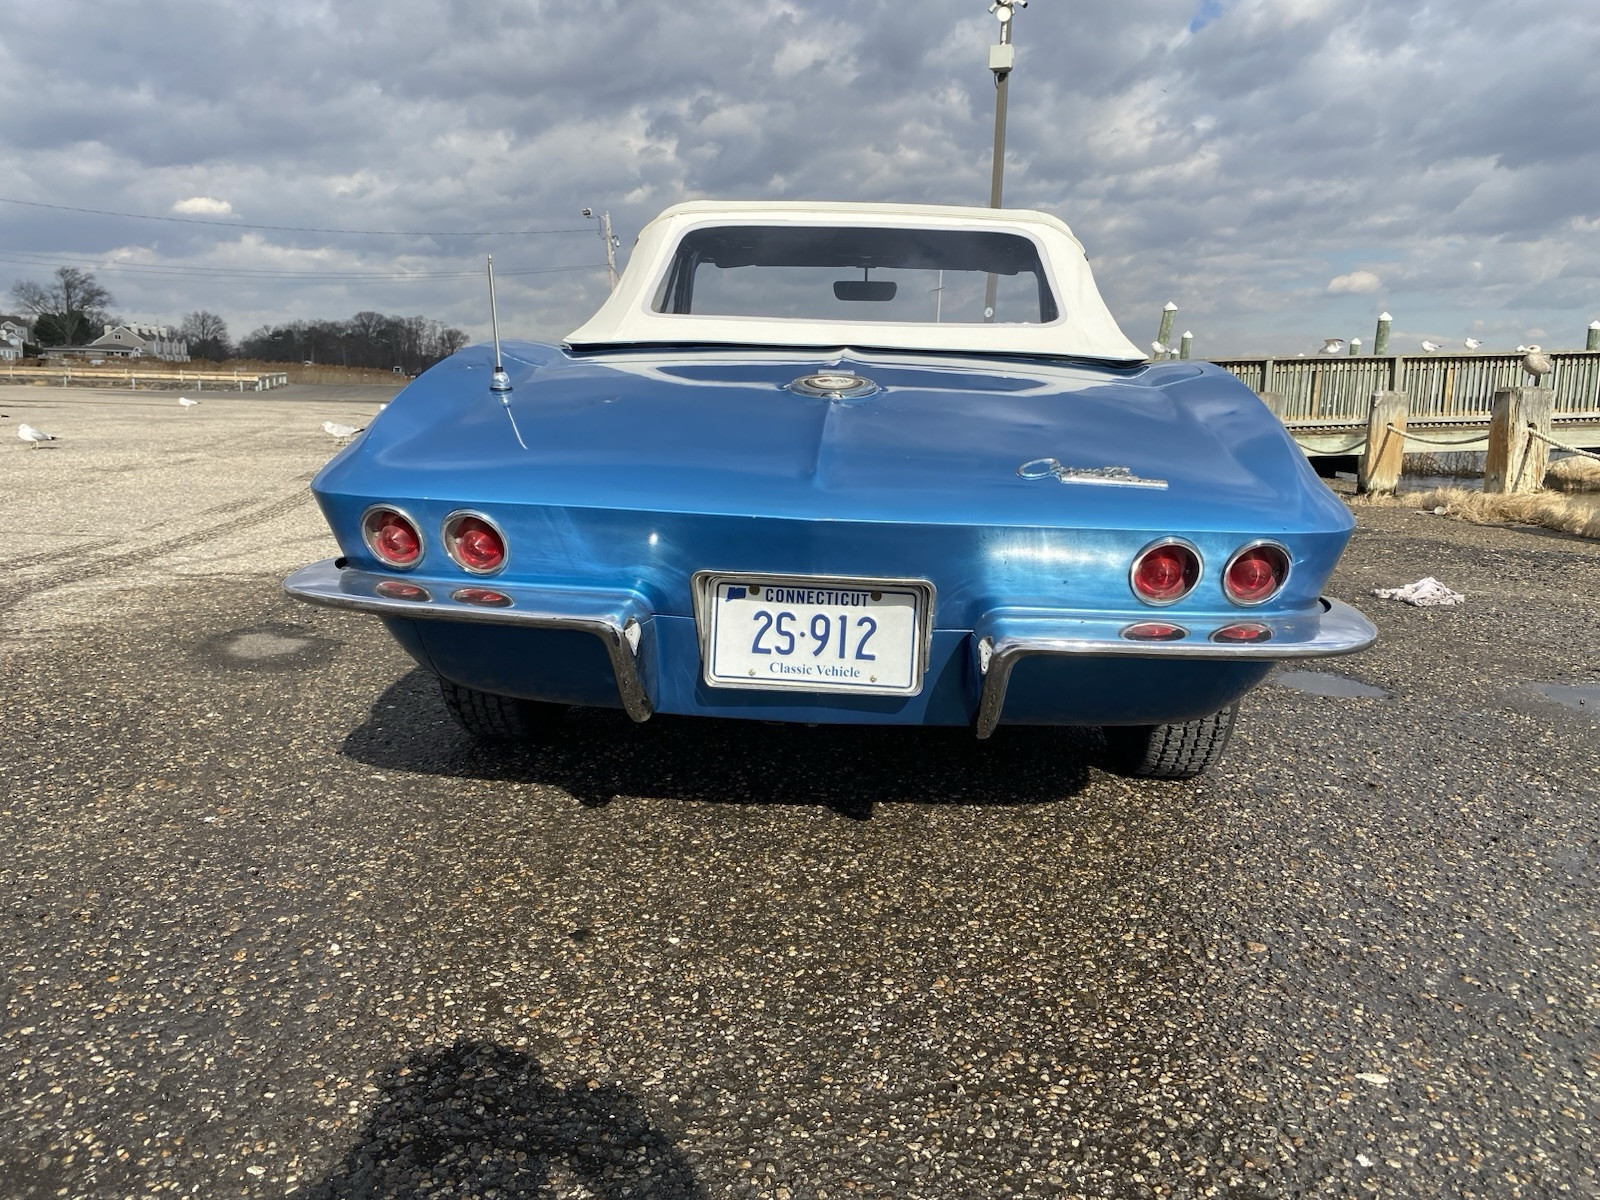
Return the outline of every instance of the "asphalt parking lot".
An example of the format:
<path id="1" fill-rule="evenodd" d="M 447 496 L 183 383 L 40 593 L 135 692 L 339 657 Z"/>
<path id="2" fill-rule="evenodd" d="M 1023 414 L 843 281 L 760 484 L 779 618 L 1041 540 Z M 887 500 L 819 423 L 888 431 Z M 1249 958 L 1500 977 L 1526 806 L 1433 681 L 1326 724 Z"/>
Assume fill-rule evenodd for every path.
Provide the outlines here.
<path id="1" fill-rule="evenodd" d="M 1102 772 L 1094 735 L 1008 728 L 984 744 L 959 731 L 809 729 L 580 713 L 558 745 L 516 753 L 478 749 L 450 721 L 432 685 L 369 618 L 292 604 L 278 586 L 289 569 L 335 552 L 305 486 L 336 446 L 321 420 L 363 424 L 389 392 L 210 394 L 188 412 L 171 395 L 0 387 L 0 507 L 7 525 L 0 576 L 0 920 L 0 1195 L 18 1200 L 64 1196 L 1046 1197 L 1600 1196 L 1600 701 L 1580 686 L 1600 683 L 1600 545 L 1529 528 L 1478 528 L 1405 509 L 1369 509 L 1331 589 L 1380 625 L 1381 645 L 1317 678 L 1261 688 L 1222 767 L 1196 784 L 1136 784 Z M 1469 597 L 1463 609 L 1416 610 L 1367 593 L 1432 574 Z M 62 437 L 37 451 L 13 439 L 19 419 Z"/>

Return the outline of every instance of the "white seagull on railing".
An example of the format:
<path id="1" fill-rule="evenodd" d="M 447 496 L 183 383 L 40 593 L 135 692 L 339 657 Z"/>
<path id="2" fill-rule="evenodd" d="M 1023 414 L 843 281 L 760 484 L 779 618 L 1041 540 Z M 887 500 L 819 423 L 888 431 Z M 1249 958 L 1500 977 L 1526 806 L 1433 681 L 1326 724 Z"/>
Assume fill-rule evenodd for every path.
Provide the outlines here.
<path id="1" fill-rule="evenodd" d="M 199 400 L 180 396 L 178 400 L 179 405 L 186 409 L 190 408 L 199 404 Z"/>
<path id="2" fill-rule="evenodd" d="M 1442 348 L 1440 344 L 1435 343 L 1429 340 L 1423 340 L 1420 345 L 1424 351 L 1430 353 L 1434 353 L 1438 351 Z"/>
<path id="3" fill-rule="evenodd" d="M 1342 338 L 1324 338 L 1325 344 L 1320 352 L 1329 355 L 1335 355 L 1339 354 L 1346 344 Z"/>
<path id="4" fill-rule="evenodd" d="M 1469 337 L 1464 340 L 1463 344 L 1466 349 L 1470 351 L 1475 351 L 1480 348 L 1482 344 L 1480 340 Z"/>
<path id="5" fill-rule="evenodd" d="M 40 444 L 44 442 L 59 440 L 56 436 L 45 433 L 25 423 L 21 423 L 18 428 L 17 435 L 20 440 L 30 444 L 30 448 L 35 448 Z"/>

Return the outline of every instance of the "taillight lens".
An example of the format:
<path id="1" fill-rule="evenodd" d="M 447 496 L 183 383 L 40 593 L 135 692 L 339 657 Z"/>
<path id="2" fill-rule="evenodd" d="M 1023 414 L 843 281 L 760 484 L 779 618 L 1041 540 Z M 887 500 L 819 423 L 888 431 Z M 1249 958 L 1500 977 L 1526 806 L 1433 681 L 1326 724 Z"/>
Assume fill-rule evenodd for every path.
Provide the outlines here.
<path id="1" fill-rule="evenodd" d="M 1200 578 L 1201 564 L 1199 556 L 1193 547 L 1184 542 L 1164 541 L 1148 547 L 1135 559 L 1130 576 L 1133 589 L 1140 600 L 1153 605 L 1165 605 L 1175 603 L 1191 591 Z"/>
<path id="2" fill-rule="evenodd" d="M 456 514 L 447 519 L 444 529 L 445 546 L 450 555 L 463 569 L 476 574 L 488 574 L 500 570 L 506 562 L 506 547 L 504 537 L 496 527 L 481 517 L 469 514 Z"/>
<path id="3" fill-rule="evenodd" d="M 1187 636 L 1188 631 L 1182 626 L 1159 622 L 1141 622 L 1124 628 L 1120 634 L 1124 639 L 1138 641 L 1156 641 L 1161 642 L 1181 640 Z"/>
<path id="4" fill-rule="evenodd" d="M 1279 593 L 1287 579 L 1289 571 L 1289 556 L 1282 547 L 1270 543 L 1248 547 L 1236 553 L 1230 560 L 1224 572 L 1223 580 L 1226 596 L 1235 604 L 1249 606 L 1262 604 Z"/>
<path id="5" fill-rule="evenodd" d="M 1238 623 L 1217 629 L 1209 637 L 1212 642 L 1224 644 L 1254 644 L 1270 641 L 1273 635 L 1270 627 L 1256 623 Z"/>
<path id="6" fill-rule="evenodd" d="M 421 536 L 415 525 L 403 513 L 387 508 L 375 508 L 367 513 L 363 520 L 363 533 L 366 543 L 376 557 L 389 566 L 401 569 L 413 567 L 421 560 L 423 547 Z"/>

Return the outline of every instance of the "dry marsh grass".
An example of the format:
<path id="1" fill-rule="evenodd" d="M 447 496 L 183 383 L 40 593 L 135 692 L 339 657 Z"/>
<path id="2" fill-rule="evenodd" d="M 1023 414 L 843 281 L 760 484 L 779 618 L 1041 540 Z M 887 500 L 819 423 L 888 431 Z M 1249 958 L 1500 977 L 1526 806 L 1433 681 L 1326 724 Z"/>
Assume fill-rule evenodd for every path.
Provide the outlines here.
<path id="1" fill-rule="evenodd" d="M 1352 504 L 1375 506 L 1400 506 L 1429 510 L 1477 524 L 1500 524 L 1517 523 L 1535 525 L 1566 533 L 1600 540 L 1600 514 L 1591 507 L 1550 492 L 1511 494 L 1486 493 L 1459 488 L 1446 487 L 1400 493 L 1390 496 L 1358 496 L 1349 498 Z"/>

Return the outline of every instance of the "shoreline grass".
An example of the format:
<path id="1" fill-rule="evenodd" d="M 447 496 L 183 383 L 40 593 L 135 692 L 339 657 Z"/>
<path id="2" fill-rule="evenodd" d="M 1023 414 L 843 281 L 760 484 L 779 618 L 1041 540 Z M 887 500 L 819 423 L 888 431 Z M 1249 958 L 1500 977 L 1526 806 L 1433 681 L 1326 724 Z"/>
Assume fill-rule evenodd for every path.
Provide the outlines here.
<path id="1" fill-rule="evenodd" d="M 1345 497 L 1352 506 L 1390 507 L 1401 506 L 1427 510 L 1476 524 L 1529 524 L 1600 541 L 1600 514 L 1590 506 L 1569 499 L 1557 492 L 1507 494 L 1491 493 L 1451 487 L 1442 487 L 1383 496 L 1373 495 Z"/>

